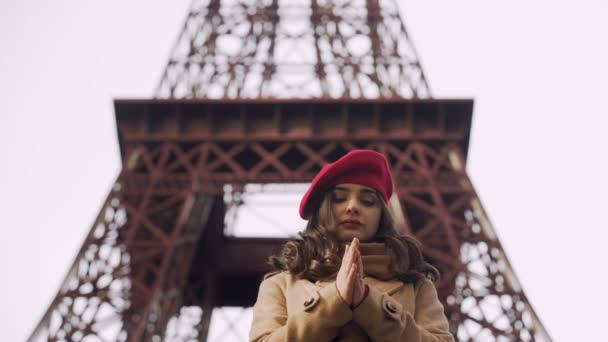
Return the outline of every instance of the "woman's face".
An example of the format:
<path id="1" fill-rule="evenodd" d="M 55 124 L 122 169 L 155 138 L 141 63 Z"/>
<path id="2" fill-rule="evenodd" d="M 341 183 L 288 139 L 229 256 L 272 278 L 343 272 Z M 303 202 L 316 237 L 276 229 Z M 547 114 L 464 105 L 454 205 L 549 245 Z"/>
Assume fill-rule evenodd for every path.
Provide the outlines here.
<path id="1" fill-rule="evenodd" d="M 336 224 L 335 226 L 336 232 L 341 241 L 350 241 L 356 237 L 362 242 L 368 242 L 373 238 L 378 229 L 381 216 L 381 204 L 375 190 L 366 186 L 355 184 L 339 184 L 332 190 L 329 198 L 332 212 Z"/>

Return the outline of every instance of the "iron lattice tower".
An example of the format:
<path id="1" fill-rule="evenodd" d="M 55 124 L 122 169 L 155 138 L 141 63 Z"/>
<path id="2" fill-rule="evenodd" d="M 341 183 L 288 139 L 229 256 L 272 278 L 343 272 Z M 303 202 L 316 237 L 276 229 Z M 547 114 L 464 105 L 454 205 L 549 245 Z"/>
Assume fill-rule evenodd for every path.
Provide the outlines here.
<path id="1" fill-rule="evenodd" d="M 184 98 L 315 98 L 324 97 L 339 98 L 362 97 L 368 98 L 405 97 L 429 97 L 430 91 L 415 50 L 400 18 L 397 6 L 393 1 L 372 0 L 368 1 L 292 0 L 243 0 L 237 1 L 210 0 L 194 2 L 156 92 L 159 97 Z"/>
<path id="2" fill-rule="evenodd" d="M 206 341 L 214 307 L 253 305 L 261 277 L 267 271 L 266 258 L 284 243 L 284 238 L 246 238 L 225 235 L 226 213 L 242 203 L 253 182 L 264 187 L 277 183 L 309 182 L 323 165 L 356 148 L 372 148 L 388 156 L 397 188 L 391 204 L 403 230 L 423 242 L 425 255 L 443 274 L 437 289 L 457 340 L 546 341 L 551 340 L 528 302 L 465 170 L 472 114 L 473 100 L 433 100 L 419 61 L 393 1 L 229 1 L 212 0 L 194 2 L 157 90 L 156 99 L 114 101 L 123 167 L 64 282 L 30 339 L 56 341 Z"/>

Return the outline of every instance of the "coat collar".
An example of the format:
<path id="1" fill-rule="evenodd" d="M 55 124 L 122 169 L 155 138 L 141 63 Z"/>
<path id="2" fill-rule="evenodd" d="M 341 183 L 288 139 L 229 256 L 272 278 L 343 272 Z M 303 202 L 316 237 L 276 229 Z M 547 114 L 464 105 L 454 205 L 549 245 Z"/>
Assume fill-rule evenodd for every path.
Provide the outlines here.
<path id="1" fill-rule="evenodd" d="M 364 282 L 369 285 L 379 290 L 380 292 L 389 294 L 390 295 L 395 292 L 399 289 L 404 285 L 401 281 L 397 280 L 391 280 L 387 281 L 379 280 L 375 278 L 371 277 L 364 277 Z M 311 291 L 316 291 L 330 284 L 334 283 L 334 279 L 330 280 L 319 280 L 314 283 L 308 281 L 304 281 L 307 283 L 306 287 Z"/>
<path id="2" fill-rule="evenodd" d="M 405 285 L 402 282 L 396 279 L 392 280 L 380 280 L 373 277 L 364 277 L 364 282 L 370 286 L 372 286 L 376 288 L 382 292 L 391 295 Z"/>

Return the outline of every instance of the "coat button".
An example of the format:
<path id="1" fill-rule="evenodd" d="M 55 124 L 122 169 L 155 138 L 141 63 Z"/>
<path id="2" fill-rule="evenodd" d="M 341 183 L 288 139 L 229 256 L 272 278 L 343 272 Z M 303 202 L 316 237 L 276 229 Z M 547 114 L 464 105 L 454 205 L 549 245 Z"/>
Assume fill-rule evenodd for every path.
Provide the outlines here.
<path id="1" fill-rule="evenodd" d="M 304 306 L 308 306 L 312 304 L 314 300 L 312 297 L 308 299 L 304 302 Z"/>
<path id="2" fill-rule="evenodd" d="M 397 312 L 397 308 L 394 303 L 390 302 L 386 302 L 385 304 L 385 308 L 390 312 L 392 313 L 396 313 Z"/>

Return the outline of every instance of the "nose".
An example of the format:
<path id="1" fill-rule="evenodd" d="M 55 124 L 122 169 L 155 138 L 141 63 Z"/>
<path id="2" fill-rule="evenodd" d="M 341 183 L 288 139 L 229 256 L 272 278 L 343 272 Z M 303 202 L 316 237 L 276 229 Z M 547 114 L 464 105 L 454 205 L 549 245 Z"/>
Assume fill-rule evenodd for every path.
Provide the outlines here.
<path id="1" fill-rule="evenodd" d="M 349 213 L 357 213 L 359 212 L 358 203 L 356 199 L 352 197 L 348 199 L 346 208 L 346 212 Z"/>

